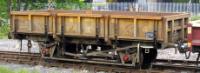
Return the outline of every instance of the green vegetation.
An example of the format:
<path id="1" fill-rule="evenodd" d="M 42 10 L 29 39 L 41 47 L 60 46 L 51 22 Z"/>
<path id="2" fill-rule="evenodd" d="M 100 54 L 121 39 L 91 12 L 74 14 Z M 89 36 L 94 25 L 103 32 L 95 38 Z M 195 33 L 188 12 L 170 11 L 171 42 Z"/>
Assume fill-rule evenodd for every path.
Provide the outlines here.
<path id="1" fill-rule="evenodd" d="M 172 0 L 172 2 L 183 3 L 188 3 L 190 0 Z M 200 1 L 200 0 L 191 0 L 191 2 L 194 3 L 199 3 Z"/>
<path id="2" fill-rule="evenodd" d="M 36 70 L 35 70 L 32 72 L 31 72 L 27 69 L 24 68 L 15 70 L 5 67 L 0 66 L 0 73 L 40 73 Z"/>
<path id="3" fill-rule="evenodd" d="M 194 17 L 191 17 L 190 21 L 191 19 L 191 21 L 200 20 L 200 16 L 192 16 Z"/>
<path id="4" fill-rule="evenodd" d="M 13 70 L 11 70 L 5 67 L 0 67 L 0 73 L 14 73 Z"/>
<path id="5" fill-rule="evenodd" d="M 5 25 L 0 26 L 0 39 L 4 39 L 8 38 L 9 29 L 9 25 L 7 24 Z"/>
<path id="6" fill-rule="evenodd" d="M 8 19 L 8 11 L 7 4 L 7 0 L 0 0 L 0 6 L 1 4 L 0 8 L 1 6 L 0 11 L 0 21 L 3 19 Z"/>
<path id="7" fill-rule="evenodd" d="M 189 0 L 173 0 L 173 2 L 185 3 L 189 2 Z"/>
<path id="8" fill-rule="evenodd" d="M 8 10 L 7 6 L 8 8 L 7 4 L 7 0 L 0 0 L 0 6 L 1 4 L 0 8 L 1 6 L 0 11 L 0 39 L 7 38 L 7 37 L 9 30 L 9 26 L 7 21 L 9 17 L 8 16 Z"/>

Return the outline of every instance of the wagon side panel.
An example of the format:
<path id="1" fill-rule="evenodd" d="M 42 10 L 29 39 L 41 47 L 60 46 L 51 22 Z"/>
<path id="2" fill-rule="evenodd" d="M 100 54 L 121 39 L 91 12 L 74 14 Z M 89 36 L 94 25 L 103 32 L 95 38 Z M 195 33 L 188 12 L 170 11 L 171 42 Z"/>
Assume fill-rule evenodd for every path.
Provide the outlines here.
<path id="1" fill-rule="evenodd" d="M 14 32 L 21 33 L 37 34 L 43 34 L 45 31 L 45 25 L 48 25 L 46 26 L 48 33 L 52 33 L 53 32 L 52 28 L 53 30 L 52 17 L 50 16 L 34 15 L 29 15 L 31 14 L 25 15 L 19 15 L 15 14 L 17 15 L 11 15 L 13 16 L 12 21 L 12 27 L 14 28 L 12 28 Z"/>
<path id="2" fill-rule="evenodd" d="M 96 17 L 98 18 L 94 17 L 80 16 L 79 15 L 75 16 L 70 16 L 64 15 L 66 16 L 58 16 L 57 19 L 57 23 L 56 32 L 57 34 L 61 34 L 62 29 L 64 29 L 64 34 L 66 35 L 80 37 L 96 37 L 96 35 L 100 35 L 98 36 L 103 37 L 104 35 L 104 19 L 102 18 Z"/>
<path id="3" fill-rule="evenodd" d="M 14 23 L 13 25 L 15 26 L 14 29 L 16 32 L 28 32 L 29 31 L 28 27 L 29 29 L 29 25 L 27 24 L 29 24 L 28 17 L 27 15 L 15 15 L 15 18 L 13 19 Z"/>

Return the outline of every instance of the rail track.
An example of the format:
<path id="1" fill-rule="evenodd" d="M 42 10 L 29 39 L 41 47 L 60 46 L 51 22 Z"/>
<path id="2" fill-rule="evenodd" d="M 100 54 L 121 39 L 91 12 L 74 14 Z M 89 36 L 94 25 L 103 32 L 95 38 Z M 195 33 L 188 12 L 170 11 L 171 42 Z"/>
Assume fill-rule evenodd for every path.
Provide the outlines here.
<path id="1" fill-rule="evenodd" d="M 152 68 L 153 69 L 144 70 L 136 68 L 131 67 L 119 66 L 109 65 L 91 64 L 79 62 L 68 62 L 56 60 L 47 60 L 42 59 L 40 54 L 36 53 L 31 53 L 13 52 L 7 52 L 3 51 L 5 52 L 0 52 L 0 61 L 7 62 L 9 62 L 21 64 L 38 65 L 42 65 L 48 67 L 58 67 L 67 68 L 71 68 L 79 70 L 87 70 L 87 73 L 121 73 L 170 73 L 162 70 L 169 69 L 173 69 L 174 71 L 174 68 L 180 70 L 186 69 L 194 71 L 195 70 L 200 70 L 199 68 L 195 68 L 194 69 L 195 65 L 193 61 L 187 61 L 169 60 L 155 60 L 157 61 L 153 63 Z M 190 65 L 192 66 L 189 66 Z"/>
<path id="2" fill-rule="evenodd" d="M 161 59 L 157 59 L 153 64 L 152 62 L 152 66 L 155 70 L 155 68 L 163 70 L 161 69 L 166 69 L 181 70 L 185 70 L 195 72 L 200 71 L 200 67 L 197 67 L 196 63 L 198 62 L 194 61 L 182 60 L 175 60 Z"/>
<path id="3" fill-rule="evenodd" d="M 40 54 L 36 53 L 32 53 L 18 52 L 9 52 L 3 51 L 5 52 L 0 51 L 0 61 L 11 62 L 23 64 L 36 65 L 40 63 L 41 62 L 40 59 L 41 61 Z"/>

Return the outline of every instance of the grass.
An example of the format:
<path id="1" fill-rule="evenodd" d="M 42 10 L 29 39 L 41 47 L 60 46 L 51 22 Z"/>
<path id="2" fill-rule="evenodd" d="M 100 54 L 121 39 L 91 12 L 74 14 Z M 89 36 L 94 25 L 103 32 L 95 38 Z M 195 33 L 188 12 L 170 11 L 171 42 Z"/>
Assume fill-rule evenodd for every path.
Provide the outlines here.
<path id="1" fill-rule="evenodd" d="M 199 20 L 200 20 L 200 16 L 192 16 L 190 20 L 192 21 Z"/>
<path id="2" fill-rule="evenodd" d="M 36 70 L 33 70 L 32 72 L 27 69 L 24 68 L 15 70 L 5 67 L 0 66 L 0 73 L 40 73 Z"/>
<path id="3" fill-rule="evenodd" d="M 0 67 L 0 73 L 14 73 L 14 71 L 8 68 L 4 67 Z"/>
<path id="4" fill-rule="evenodd" d="M 0 39 L 7 39 L 8 38 L 8 34 L 10 29 L 9 30 L 9 25 L 5 24 L 1 26 L 0 27 Z"/>

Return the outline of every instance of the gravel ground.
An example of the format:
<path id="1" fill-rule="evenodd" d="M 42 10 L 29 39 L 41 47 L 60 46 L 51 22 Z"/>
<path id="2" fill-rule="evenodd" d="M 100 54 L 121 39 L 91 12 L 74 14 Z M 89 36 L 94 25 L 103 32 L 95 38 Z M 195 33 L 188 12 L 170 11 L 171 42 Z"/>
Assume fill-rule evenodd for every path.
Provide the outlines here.
<path id="1" fill-rule="evenodd" d="M 197 57 L 198 53 L 191 53 L 191 55 L 189 59 L 187 59 L 185 58 L 185 54 L 184 54 L 177 52 L 177 54 L 175 54 L 175 49 L 173 48 L 168 48 L 166 49 L 162 49 L 158 50 L 158 54 L 157 59 L 166 59 L 179 60 L 184 60 L 195 61 Z"/>
<path id="2" fill-rule="evenodd" d="M 20 48 L 21 42 L 20 40 L 4 39 L 5 40 L 0 40 L 0 51 L 9 51 L 16 52 L 20 52 Z M 31 53 L 39 53 L 39 47 L 37 43 L 32 41 L 31 40 L 32 44 Z M 22 42 L 23 46 L 22 44 L 22 48 L 21 52 L 28 52 L 27 45 L 27 40 L 23 40 Z"/>
<path id="3" fill-rule="evenodd" d="M 39 65 L 35 66 L 25 65 L 20 64 L 6 63 L 0 63 L 0 67 L 3 67 L 8 68 L 14 71 L 22 70 L 26 70 L 30 73 L 91 73 L 89 71 L 84 69 L 80 69 L 66 68 L 51 67 L 46 67 Z"/>

